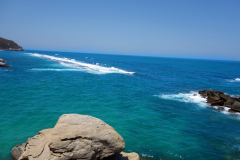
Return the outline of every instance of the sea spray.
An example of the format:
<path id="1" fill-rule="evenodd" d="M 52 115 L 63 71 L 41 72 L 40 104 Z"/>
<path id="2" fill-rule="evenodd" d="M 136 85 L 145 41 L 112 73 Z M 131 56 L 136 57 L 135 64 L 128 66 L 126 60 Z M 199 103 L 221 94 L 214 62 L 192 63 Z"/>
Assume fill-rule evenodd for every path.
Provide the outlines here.
<path id="1" fill-rule="evenodd" d="M 185 93 L 173 94 L 169 94 L 153 95 L 158 97 L 159 97 L 159 98 L 171 100 L 183 102 L 195 103 L 202 107 L 207 106 L 206 101 L 206 99 L 201 97 L 197 92 L 192 91 L 189 93 Z"/>
<path id="2" fill-rule="evenodd" d="M 78 69 L 80 71 L 84 71 L 89 73 L 98 74 L 107 74 L 111 73 L 128 74 L 133 74 L 136 72 L 129 72 L 118 68 L 112 67 L 104 67 L 99 65 L 99 63 L 94 64 L 90 64 L 85 62 L 76 61 L 75 59 L 63 58 L 52 56 L 42 54 L 34 53 L 27 53 L 27 54 L 38 57 L 45 58 L 55 61 L 58 61 L 61 65 L 69 67 Z M 53 71 L 55 69 L 48 69 L 46 70 L 51 70 Z M 38 69 L 41 70 L 45 70 L 43 69 Z M 33 69 L 36 70 L 36 69 L 37 68 Z"/>

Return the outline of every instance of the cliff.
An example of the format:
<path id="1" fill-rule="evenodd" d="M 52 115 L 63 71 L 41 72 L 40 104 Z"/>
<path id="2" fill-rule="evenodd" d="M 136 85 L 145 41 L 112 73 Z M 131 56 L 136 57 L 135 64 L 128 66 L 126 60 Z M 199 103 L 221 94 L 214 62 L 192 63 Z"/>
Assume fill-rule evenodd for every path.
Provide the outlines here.
<path id="1" fill-rule="evenodd" d="M 23 48 L 16 43 L 14 41 L 5 39 L 1 37 L 0 38 L 0 50 L 15 51 L 24 51 Z"/>

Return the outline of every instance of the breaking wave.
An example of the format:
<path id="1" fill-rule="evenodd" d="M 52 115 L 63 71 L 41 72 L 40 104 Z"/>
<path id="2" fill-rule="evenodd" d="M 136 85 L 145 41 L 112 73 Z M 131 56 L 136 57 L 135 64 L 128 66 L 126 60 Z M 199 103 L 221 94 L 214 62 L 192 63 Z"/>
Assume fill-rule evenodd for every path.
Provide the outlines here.
<path id="1" fill-rule="evenodd" d="M 47 68 L 34 68 L 29 70 L 40 71 L 81 71 L 78 69 L 61 69 Z"/>
<path id="2" fill-rule="evenodd" d="M 234 79 L 229 80 L 229 79 L 226 81 L 231 82 L 240 82 L 240 78 L 236 78 Z"/>
<path id="3" fill-rule="evenodd" d="M 206 98 L 202 98 L 198 92 L 191 91 L 190 93 L 184 93 L 174 94 L 164 95 L 166 94 L 158 95 L 153 95 L 162 99 L 165 99 L 177 101 L 189 103 L 196 103 L 198 106 L 203 107 L 210 107 L 210 105 L 208 104 Z M 236 118 L 240 120 L 240 113 L 231 113 L 227 111 L 231 108 L 229 108 L 224 106 L 211 106 L 211 108 L 213 108 L 219 110 L 221 113 L 229 115 L 234 115 L 238 117 Z"/>
<path id="4" fill-rule="evenodd" d="M 61 64 L 68 67 L 74 68 L 75 69 L 70 71 L 84 71 L 89 73 L 98 74 L 107 74 L 111 73 L 128 74 L 133 74 L 136 72 L 130 72 L 120 69 L 113 67 L 104 67 L 98 64 L 99 63 L 93 64 L 86 63 L 84 62 L 76 61 L 75 59 L 63 58 L 52 56 L 42 54 L 34 53 L 26 53 L 34 56 L 49 59 L 54 61 L 58 61 Z M 50 70 L 63 71 L 68 69 L 44 69 L 40 68 L 38 69 L 36 68 L 31 70 Z"/>
<path id="5" fill-rule="evenodd" d="M 159 95 L 154 95 L 160 98 L 165 99 L 173 100 L 183 102 L 195 103 L 199 105 L 200 106 L 207 106 L 206 101 L 206 99 L 201 97 L 197 92 L 191 91 L 193 92 L 187 93 L 172 94 L 166 95 L 165 94 Z"/>

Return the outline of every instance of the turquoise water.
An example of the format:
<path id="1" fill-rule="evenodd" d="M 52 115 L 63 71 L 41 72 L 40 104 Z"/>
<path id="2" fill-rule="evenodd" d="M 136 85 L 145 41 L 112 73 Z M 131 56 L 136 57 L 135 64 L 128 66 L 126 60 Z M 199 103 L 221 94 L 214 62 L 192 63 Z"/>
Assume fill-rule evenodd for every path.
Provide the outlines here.
<path id="1" fill-rule="evenodd" d="M 0 68 L 0 102 L 1 106 L 0 115 L 0 159 L 11 159 L 11 149 L 16 145 L 26 142 L 28 138 L 37 134 L 40 130 L 53 127 L 62 114 L 70 113 L 87 114 L 101 119 L 113 127 L 124 139 L 126 143 L 125 152 L 133 151 L 144 157 L 152 159 L 240 159 L 240 114 L 230 114 L 226 111 L 220 111 L 207 105 L 199 96 L 193 96 L 198 90 L 209 89 L 220 90 L 234 96 L 240 96 L 240 71 L 240 63 L 232 61 L 222 61 L 164 58 L 108 55 L 76 53 L 40 51 L 10 52 L 0 51 L 0 58 L 5 59 L 10 66 L 10 71 L 6 68 Z"/>

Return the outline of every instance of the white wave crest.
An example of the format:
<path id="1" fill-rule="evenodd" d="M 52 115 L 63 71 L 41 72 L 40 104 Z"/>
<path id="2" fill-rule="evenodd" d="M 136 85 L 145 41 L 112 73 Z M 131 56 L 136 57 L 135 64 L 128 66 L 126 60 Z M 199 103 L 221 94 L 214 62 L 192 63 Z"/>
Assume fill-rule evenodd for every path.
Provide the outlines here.
<path id="1" fill-rule="evenodd" d="M 240 82 L 240 78 L 237 78 L 233 79 L 229 79 L 226 81 L 231 82 Z"/>
<path id="2" fill-rule="evenodd" d="M 34 53 L 27 53 L 33 56 L 50 59 L 50 60 L 57 61 L 61 64 L 65 66 L 77 69 L 80 71 L 84 71 L 89 73 L 98 74 L 118 73 L 121 74 L 133 74 L 136 72 L 130 72 L 120 69 L 113 67 L 106 67 L 100 66 L 97 62 L 96 66 L 95 64 L 91 64 L 83 62 L 77 61 L 75 59 L 63 58 L 52 56 L 42 54 Z"/>
<path id="3" fill-rule="evenodd" d="M 34 68 L 29 70 L 40 71 L 81 71 L 78 69 L 61 69 L 47 68 Z"/>
<path id="4" fill-rule="evenodd" d="M 195 103 L 199 105 L 200 106 L 207 106 L 206 99 L 207 98 L 202 98 L 197 92 L 193 92 L 193 91 L 189 93 L 170 94 L 168 95 L 163 94 L 161 95 L 154 95 L 160 98 L 165 99 L 173 100 L 183 102 Z"/>
<path id="5" fill-rule="evenodd" d="M 240 113 L 231 113 L 227 111 L 231 108 L 229 108 L 224 106 L 209 106 L 211 105 L 207 103 L 206 104 L 207 100 L 206 98 L 202 98 L 198 92 L 191 91 L 190 93 L 183 93 L 175 94 L 163 95 L 165 94 L 159 95 L 153 95 L 158 97 L 160 97 L 158 98 L 173 100 L 183 102 L 192 103 L 196 103 L 198 106 L 203 107 L 210 107 L 216 109 L 222 113 L 225 114 L 229 115 L 233 115 L 237 117 L 236 118 L 240 120 Z"/>

